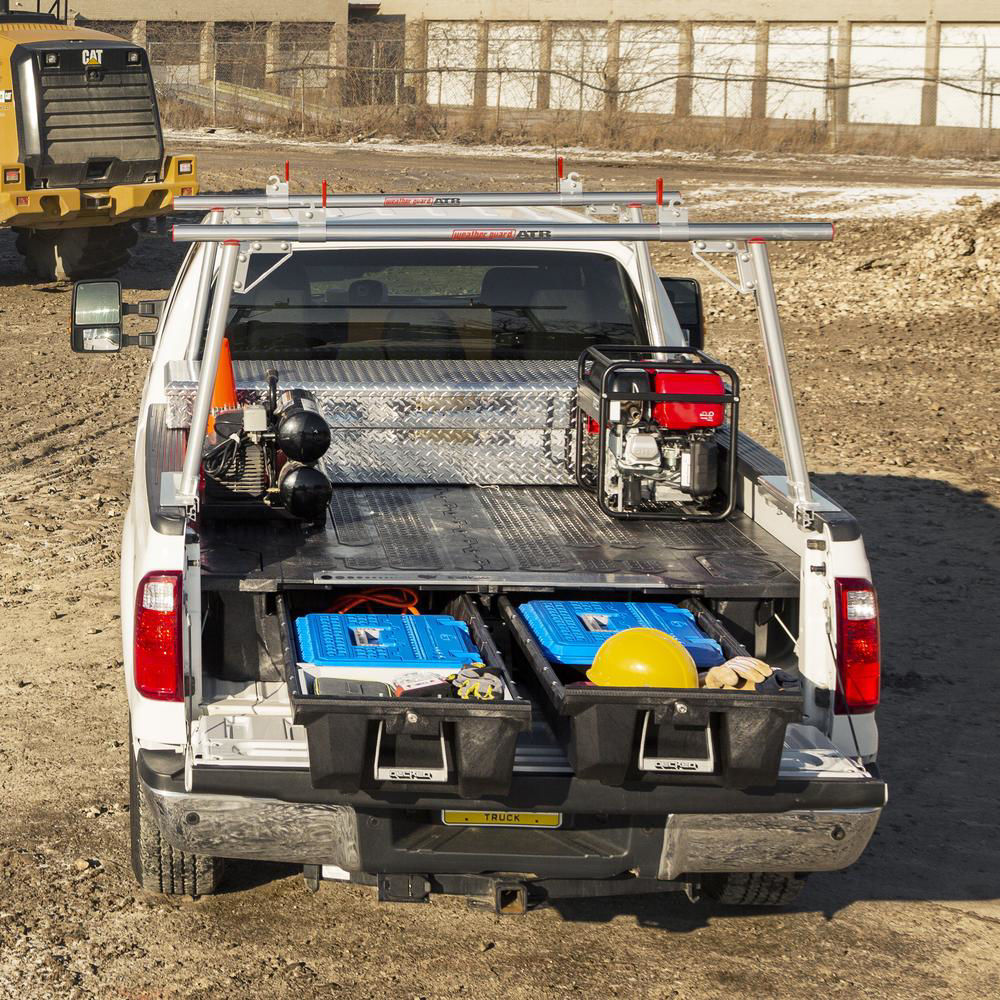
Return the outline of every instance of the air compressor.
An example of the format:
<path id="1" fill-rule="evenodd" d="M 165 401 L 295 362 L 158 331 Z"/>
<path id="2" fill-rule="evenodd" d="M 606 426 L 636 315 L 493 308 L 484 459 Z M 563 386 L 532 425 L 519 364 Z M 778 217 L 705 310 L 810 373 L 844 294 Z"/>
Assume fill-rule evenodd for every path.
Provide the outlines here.
<path id="1" fill-rule="evenodd" d="M 736 454 L 738 442 L 739 377 L 733 369 L 690 347 L 617 346 L 588 348 L 579 358 L 575 439 L 575 465 L 578 484 L 593 491 L 602 510 L 611 517 L 683 520 L 719 520 L 729 516 L 735 507 Z"/>
<path id="2" fill-rule="evenodd" d="M 278 389 L 278 372 L 268 371 L 268 390 L 265 402 L 216 411 L 214 415 L 214 430 L 206 438 L 202 463 L 204 504 L 209 513 L 254 517 L 276 514 L 315 524 L 323 523 L 332 493 L 331 481 L 316 465 L 330 446 L 330 430 L 311 393 L 302 389 Z"/>

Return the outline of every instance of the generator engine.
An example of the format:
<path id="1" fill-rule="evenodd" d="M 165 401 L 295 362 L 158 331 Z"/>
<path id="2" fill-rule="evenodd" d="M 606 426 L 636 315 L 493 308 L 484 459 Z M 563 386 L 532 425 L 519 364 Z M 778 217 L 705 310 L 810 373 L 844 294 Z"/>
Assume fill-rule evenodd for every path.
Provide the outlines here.
<path id="1" fill-rule="evenodd" d="M 644 358 L 627 363 L 604 359 L 583 373 L 578 389 L 577 472 L 582 486 L 585 467 L 589 466 L 590 483 L 603 509 L 613 516 L 691 519 L 701 517 L 716 519 L 727 503 L 720 505 L 723 469 L 732 463 L 731 451 L 718 447 L 717 431 L 726 421 L 727 406 L 736 407 L 735 387 L 723 380 L 727 370 L 715 363 L 687 363 Z M 609 364 L 615 368 L 604 376 Z"/>

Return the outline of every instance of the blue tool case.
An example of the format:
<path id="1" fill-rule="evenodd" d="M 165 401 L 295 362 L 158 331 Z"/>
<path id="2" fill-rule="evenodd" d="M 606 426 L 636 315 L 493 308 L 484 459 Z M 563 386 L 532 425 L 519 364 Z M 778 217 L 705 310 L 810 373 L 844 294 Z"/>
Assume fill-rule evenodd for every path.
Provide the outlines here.
<path id="1" fill-rule="evenodd" d="M 341 614 L 313 613 L 296 618 L 295 625 L 301 661 L 319 666 L 341 667 L 420 668 L 442 668 L 458 670 L 469 664 L 481 662 L 482 656 L 472 640 L 468 625 L 448 615 Z"/>
<path id="2" fill-rule="evenodd" d="M 692 612 L 672 604 L 659 603 L 534 600 L 520 605 L 519 611 L 546 656 L 554 663 L 578 667 L 590 667 L 598 649 L 610 635 L 633 627 L 647 627 L 660 630 L 674 637 L 686 647 L 699 670 L 723 663 L 725 658 L 720 644 L 702 633 Z"/>

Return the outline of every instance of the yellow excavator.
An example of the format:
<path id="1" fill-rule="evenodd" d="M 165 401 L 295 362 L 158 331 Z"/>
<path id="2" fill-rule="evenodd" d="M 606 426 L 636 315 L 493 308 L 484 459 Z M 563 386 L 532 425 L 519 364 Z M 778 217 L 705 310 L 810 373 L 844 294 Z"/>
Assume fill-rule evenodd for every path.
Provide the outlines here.
<path id="1" fill-rule="evenodd" d="M 69 24 L 62 0 L 43 10 L 39 0 L 33 12 L 11 7 L 9 0 L 0 0 L 0 224 L 14 228 L 17 248 L 31 274 L 40 279 L 94 277 L 113 273 L 126 262 L 137 237 L 133 221 L 165 217 L 176 196 L 198 193 L 196 160 L 190 155 L 165 156 L 160 119 L 148 57 L 142 47 L 113 35 Z"/>

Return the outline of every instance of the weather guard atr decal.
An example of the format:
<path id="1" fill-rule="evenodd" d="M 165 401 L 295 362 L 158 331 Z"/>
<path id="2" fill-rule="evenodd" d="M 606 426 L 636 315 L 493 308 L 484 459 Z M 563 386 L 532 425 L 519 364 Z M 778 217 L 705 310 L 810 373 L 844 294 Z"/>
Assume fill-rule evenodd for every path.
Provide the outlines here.
<path id="1" fill-rule="evenodd" d="M 408 196 L 386 196 L 383 200 L 383 205 L 387 207 L 409 207 L 432 206 L 458 206 L 462 203 L 460 197 L 436 196 L 422 196 L 418 197 Z"/>
<path id="2" fill-rule="evenodd" d="M 508 228 L 468 228 L 464 229 L 452 229 L 451 240 L 497 240 L 501 239 L 540 240 L 551 238 L 551 230 L 543 229 L 535 230 Z"/>

